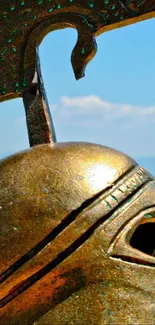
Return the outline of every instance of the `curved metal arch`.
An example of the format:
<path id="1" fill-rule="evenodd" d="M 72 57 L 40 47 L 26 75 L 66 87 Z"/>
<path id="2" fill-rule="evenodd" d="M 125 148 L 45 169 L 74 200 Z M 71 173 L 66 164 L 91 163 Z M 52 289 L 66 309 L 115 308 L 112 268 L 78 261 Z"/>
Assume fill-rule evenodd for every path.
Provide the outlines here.
<path id="1" fill-rule="evenodd" d="M 2 77 L 0 81 L 0 101 L 18 97 L 23 97 L 25 107 L 30 144 L 30 146 L 45 143 L 52 143 L 56 141 L 55 131 L 49 109 L 40 69 L 39 56 L 37 48 L 44 36 L 53 29 L 54 30 L 69 27 L 77 29 L 78 33 L 78 40 L 71 57 L 72 64 L 76 79 L 83 77 L 85 68 L 88 62 L 92 59 L 96 52 L 96 46 L 95 37 L 100 34 L 106 31 L 131 24 L 136 22 L 155 17 L 155 5 L 154 0 L 106 0 L 102 1 L 98 0 L 60 0 L 58 4 L 56 0 L 51 2 L 46 0 L 38 1 L 29 1 L 31 0 L 17 2 L 17 0 L 0 0 L 0 18 L 1 22 L 0 33 L 0 53 L 1 71 Z"/>

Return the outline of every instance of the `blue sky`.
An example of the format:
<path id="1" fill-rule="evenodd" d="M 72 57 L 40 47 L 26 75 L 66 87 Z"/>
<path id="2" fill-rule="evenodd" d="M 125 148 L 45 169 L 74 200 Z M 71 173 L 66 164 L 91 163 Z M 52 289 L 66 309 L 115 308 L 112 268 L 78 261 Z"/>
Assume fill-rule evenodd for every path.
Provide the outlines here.
<path id="1" fill-rule="evenodd" d="M 40 47 L 40 54 L 43 77 L 50 107 L 55 126 L 58 141 L 84 141 L 93 142 L 109 146 L 124 152 L 133 157 L 144 157 L 145 162 L 147 157 L 153 157 L 155 162 L 155 150 L 154 148 L 155 136 L 155 43 L 154 38 L 155 20 L 151 19 L 141 23 L 136 24 L 109 32 L 103 34 L 97 38 L 98 48 L 98 52 L 95 58 L 88 65 L 85 78 L 78 81 L 75 80 L 70 61 L 71 52 L 76 42 L 77 35 L 75 30 L 69 29 L 54 32 L 46 36 Z M 21 98 L 1 103 L 0 114 L 0 137 L 2 140 L 0 146 L 0 158 L 29 147 L 26 128 L 24 110 Z"/>

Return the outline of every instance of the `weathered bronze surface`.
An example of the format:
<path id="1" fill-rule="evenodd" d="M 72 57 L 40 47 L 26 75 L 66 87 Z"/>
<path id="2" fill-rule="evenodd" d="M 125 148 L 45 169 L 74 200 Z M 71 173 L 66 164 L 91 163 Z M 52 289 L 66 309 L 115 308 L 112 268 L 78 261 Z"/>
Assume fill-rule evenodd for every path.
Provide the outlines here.
<path id="1" fill-rule="evenodd" d="M 48 143 L 55 142 L 56 138 L 51 118 L 45 91 L 41 75 L 38 52 L 38 47 L 46 34 L 51 31 L 68 27 L 77 29 L 78 33 L 78 38 L 71 57 L 72 64 L 76 79 L 83 77 L 86 65 L 95 55 L 97 47 L 95 37 L 106 31 L 155 17 L 155 0 L 62 0 L 58 1 L 54 0 L 26 0 L 21 1 L 13 0 L 0 0 L 0 68 L 1 73 L 0 86 L 0 101 L 6 100 L 17 97 L 23 97 L 26 114 L 30 145 L 31 146 Z"/>
<path id="2" fill-rule="evenodd" d="M 154 324 L 155 318 L 155 259 L 152 255 L 154 246 L 154 232 L 151 239 L 151 227 L 155 233 L 155 182 L 151 175 L 137 165 L 132 159 L 111 149 L 96 145 L 71 143 L 69 144 L 41 145 L 2 161 L 0 165 L 0 226 L 2 230 L 0 243 L 1 247 L 0 273 L 1 289 L 0 295 L 1 299 L 0 321 L 2 325 L 21 324 L 67 324 Z M 131 239 L 135 230 L 141 224 L 152 226 L 143 233 L 131 243 Z M 144 240 L 144 249 L 142 246 Z M 42 316 L 41 320 L 36 322 Z"/>
<path id="3" fill-rule="evenodd" d="M 72 54 L 72 63 L 75 75 L 77 79 L 83 76 L 85 66 L 94 55 L 96 46 L 94 37 L 106 31 L 127 25 L 150 18 L 155 17 L 155 4 L 154 0 L 58 0 L 22 0 L 0 0 L 0 17 L 1 21 L 0 32 L 1 73 L 0 86 L 0 94 L 3 100 L 15 97 L 23 96 L 23 92 L 29 88 L 35 72 L 35 58 L 36 48 L 47 33 L 53 30 L 67 27 L 76 28 L 78 31 L 78 40 Z"/>
<path id="4" fill-rule="evenodd" d="M 23 96 L 31 149 L 0 161 L 0 325 L 106 325 L 155 324 L 155 179 L 128 156 L 106 147 L 87 143 L 56 143 L 56 137 L 41 75 L 37 46 L 47 32 L 53 29 L 73 27 L 78 29 L 78 41 L 72 55 L 72 62 L 76 78 L 81 77 L 87 63 L 96 52 L 94 36 L 105 31 L 155 16 L 155 1 L 136 0 L 112 1 L 108 0 L 102 1 L 67 0 L 58 2 L 49 0 L 28 1 L 0 0 L 1 17 L 2 21 L 1 51 L 2 77 L 0 83 L 2 88 L 0 99 L 3 100 L 19 96 Z"/>

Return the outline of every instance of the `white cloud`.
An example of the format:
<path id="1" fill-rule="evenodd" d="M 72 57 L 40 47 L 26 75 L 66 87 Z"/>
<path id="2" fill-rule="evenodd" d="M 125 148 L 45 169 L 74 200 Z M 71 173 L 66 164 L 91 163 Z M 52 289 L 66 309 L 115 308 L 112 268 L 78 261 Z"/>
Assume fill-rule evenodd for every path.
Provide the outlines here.
<path id="1" fill-rule="evenodd" d="M 120 104 L 108 102 L 103 100 L 97 96 L 93 95 L 82 97 L 71 97 L 65 96 L 61 97 L 59 103 L 54 105 L 51 105 L 51 109 L 53 117 L 64 123 L 84 124 L 88 125 L 94 123 L 101 124 L 105 121 L 109 121 L 119 119 L 128 118 L 133 119 L 131 118 L 146 119 L 155 119 L 155 106 L 145 107 L 137 106 L 126 104 Z"/>

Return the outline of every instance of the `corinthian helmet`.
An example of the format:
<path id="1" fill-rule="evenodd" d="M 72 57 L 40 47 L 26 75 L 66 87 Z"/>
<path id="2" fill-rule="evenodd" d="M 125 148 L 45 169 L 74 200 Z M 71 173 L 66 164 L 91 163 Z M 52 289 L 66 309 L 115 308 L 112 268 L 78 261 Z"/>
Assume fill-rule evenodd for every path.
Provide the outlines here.
<path id="1" fill-rule="evenodd" d="M 2 161 L 0 165 L 0 226 L 2 230 L 0 239 L 1 251 L 0 261 L 1 283 L 1 307 L 0 316 L 1 324 L 7 325 L 12 324 L 55 324 L 139 324 L 152 324 L 155 314 L 155 256 L 153 258 L 155 225 L 155 182 L 152 176 L 127 156 L 109 148 L 86 143 L 69 143 L 67 144 L 41 145 Z"/>

